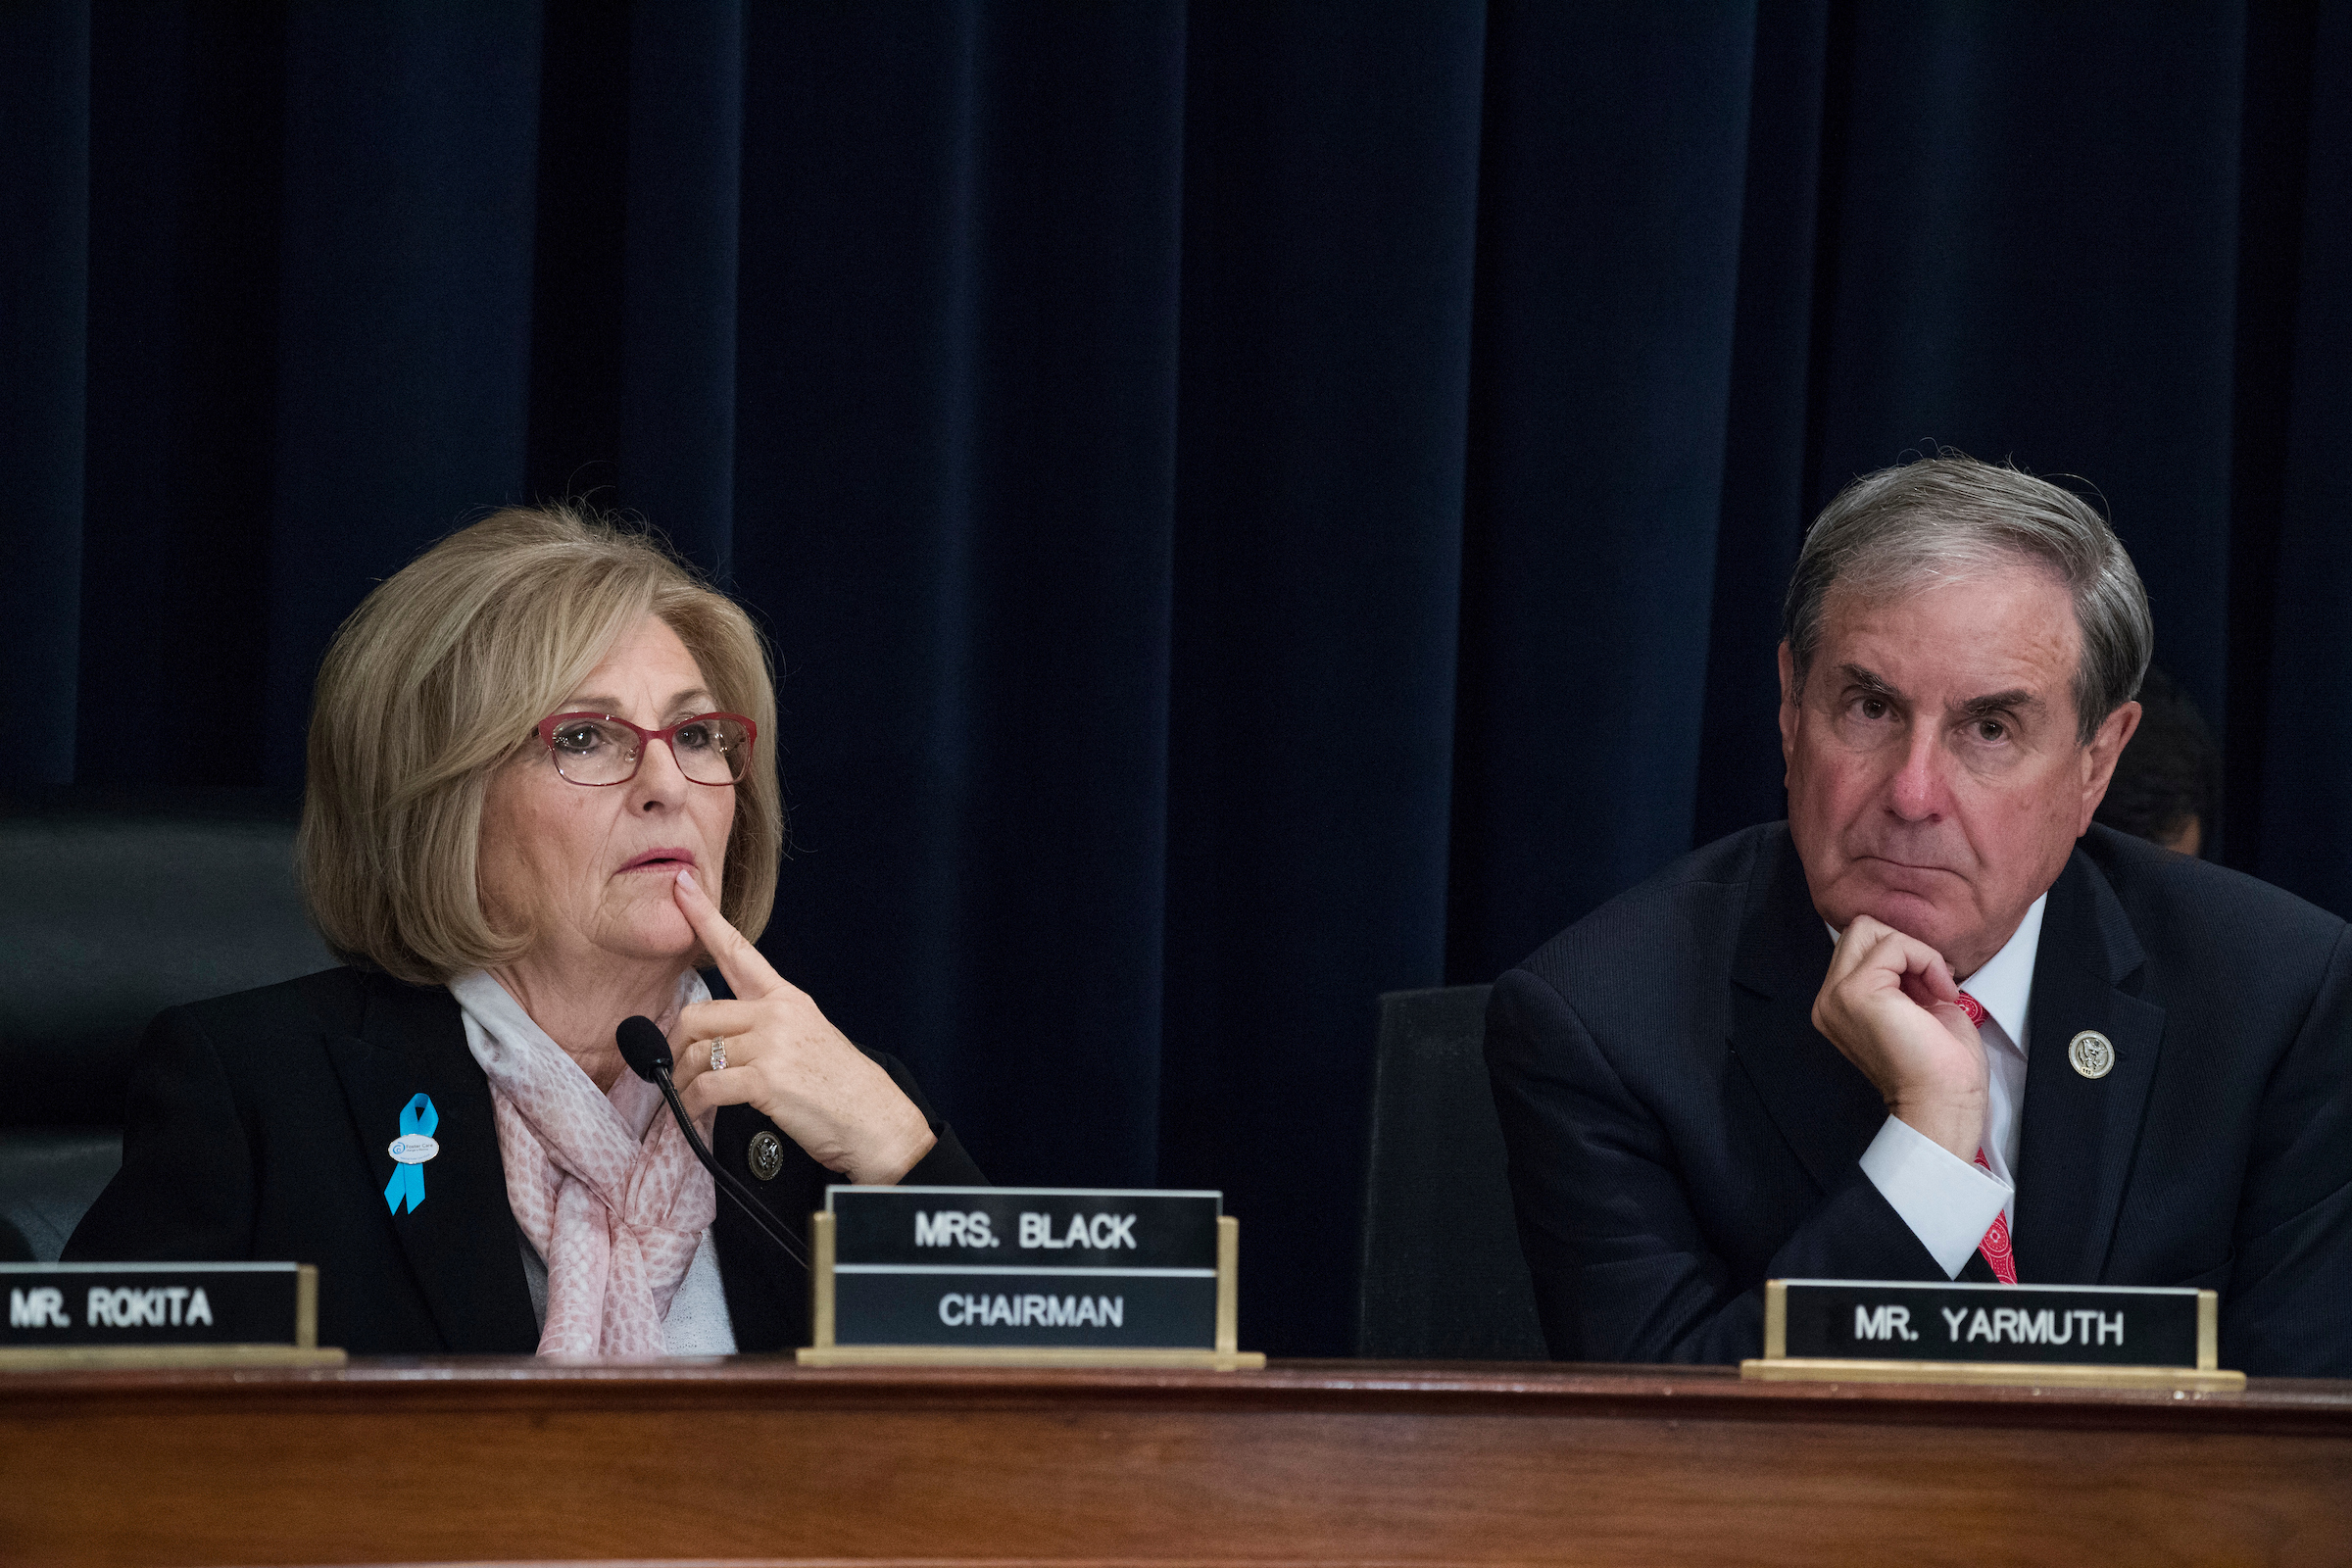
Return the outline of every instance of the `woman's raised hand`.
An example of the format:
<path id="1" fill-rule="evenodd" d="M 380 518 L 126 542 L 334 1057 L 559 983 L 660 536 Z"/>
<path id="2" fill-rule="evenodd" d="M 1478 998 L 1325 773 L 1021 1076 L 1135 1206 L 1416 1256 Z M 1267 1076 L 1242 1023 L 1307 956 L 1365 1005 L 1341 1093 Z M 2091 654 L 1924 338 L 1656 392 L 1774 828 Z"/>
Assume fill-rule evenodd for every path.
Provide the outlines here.
<path id="1" fill-rule="evenodd" d="M 782 977 L 722 915 L 688 869 L 675 876 L 675 900 L 736 997 L 686 1006 L 670 1038 L 682 1101 L 695 1116 L 721 1104 L 748 1103 L 771 1119 L 818 1163 L 861 1185 L 894 1185 L 927 1154 L 937 1141 L 923 1115 L 883 1068 L 859 1051 L 827 1020 L 810 998 Z M 712 1071 L 709 1065 L 709 1042 L 724 1037 L 726 1067 Z"/>

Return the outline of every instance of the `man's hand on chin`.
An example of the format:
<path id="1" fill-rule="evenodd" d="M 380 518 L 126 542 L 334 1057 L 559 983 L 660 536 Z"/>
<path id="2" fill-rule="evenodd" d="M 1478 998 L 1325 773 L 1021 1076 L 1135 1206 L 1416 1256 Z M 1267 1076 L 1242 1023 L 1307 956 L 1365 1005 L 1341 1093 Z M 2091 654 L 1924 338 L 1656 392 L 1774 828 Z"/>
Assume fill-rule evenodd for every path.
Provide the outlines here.
<path id="1" fill-rule="evenodd" d="M 1943 957 L 1932 948 L 1868 916 L 1855 916 L 1838 939 L 1829 972 L 1811 1012 L 1814 1025 L 1878 1087 L 1890 1112 L 1961 1159 L 1973 1160 L 1981 1144 L 1985 1120 L 1987 1065 L 1977 1030 L 1957 1002 L 1958 988 Z"/>

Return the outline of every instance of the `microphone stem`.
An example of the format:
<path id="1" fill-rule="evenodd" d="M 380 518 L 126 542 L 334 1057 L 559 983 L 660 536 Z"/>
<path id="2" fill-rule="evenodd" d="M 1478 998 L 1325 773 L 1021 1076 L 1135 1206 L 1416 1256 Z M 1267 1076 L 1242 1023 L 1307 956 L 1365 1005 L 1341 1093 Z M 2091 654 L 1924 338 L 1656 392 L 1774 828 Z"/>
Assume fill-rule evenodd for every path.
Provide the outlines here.
<path id="1" fill-rule="evenodd" d="M 743 1191 L 719 1164 L 697 1132 L 676 1092 L 671 1069 L 665 1065 L 655 1066 L 656 1081 L 697 1159 L 710 1171 L 717 1188 L 738 1205 L 754 1225 L 784 1250 L 806 1272 L 809 1265 L 802 1249 L 754 1197 Z"/>

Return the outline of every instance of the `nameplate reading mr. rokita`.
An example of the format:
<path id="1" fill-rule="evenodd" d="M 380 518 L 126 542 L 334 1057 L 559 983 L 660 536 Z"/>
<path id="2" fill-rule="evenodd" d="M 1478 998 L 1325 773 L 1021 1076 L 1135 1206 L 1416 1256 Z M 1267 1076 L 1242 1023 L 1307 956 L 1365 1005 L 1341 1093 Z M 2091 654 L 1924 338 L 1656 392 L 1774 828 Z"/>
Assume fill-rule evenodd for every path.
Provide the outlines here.
<path id="1" fill-rule="evenodd" d="M 311 1266 L 292 1263 L 121 1263 L 0 1264 L 0 1287 L 9 1301 L 6 1328 L 0 1330 L 0 1368 L 148 1365 L 329 1364 L 342 1361 L 343 1351 L 316 1348 L 317 1273 Z"/>

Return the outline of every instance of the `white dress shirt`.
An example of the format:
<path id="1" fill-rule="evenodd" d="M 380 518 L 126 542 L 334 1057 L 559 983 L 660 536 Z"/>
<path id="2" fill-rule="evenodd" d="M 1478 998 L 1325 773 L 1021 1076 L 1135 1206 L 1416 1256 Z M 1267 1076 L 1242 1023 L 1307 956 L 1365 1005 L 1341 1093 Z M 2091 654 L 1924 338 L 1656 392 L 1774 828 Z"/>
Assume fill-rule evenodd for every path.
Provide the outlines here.
<path id="1" fill-rule="evenodd" d="M 2047 895 L 2034 901 L 2002 950 L 1959 984 L 1988 1014 L 1979 1032 L 1987 1059 L 1987 1109 L 1981 1151 L 1990 1172 L 1950 1152 L 1897 1117 L 1889 1115 L 1860 1160 L 1864 1172 L 1948 1275 L 1956 1277 L 1998 1214 L 2014 1225 L 2015 1175 L 2030 1046 L 2030 1005 L 2034 971 Z"/>

